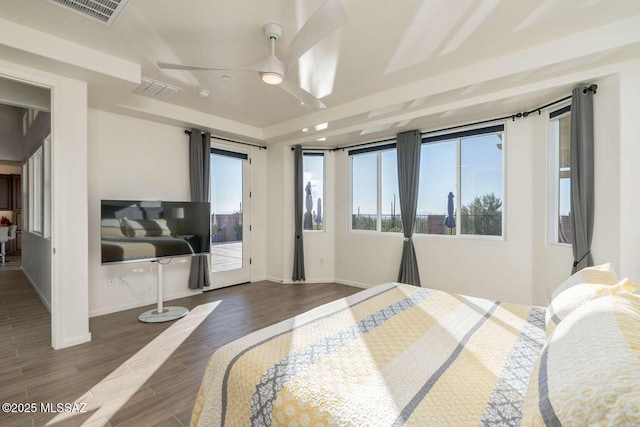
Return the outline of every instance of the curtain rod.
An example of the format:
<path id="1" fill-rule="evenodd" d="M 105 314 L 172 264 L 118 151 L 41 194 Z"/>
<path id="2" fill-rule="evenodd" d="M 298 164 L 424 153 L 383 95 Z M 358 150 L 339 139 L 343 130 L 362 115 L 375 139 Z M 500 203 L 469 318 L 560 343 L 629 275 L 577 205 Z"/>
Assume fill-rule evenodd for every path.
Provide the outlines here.
<path id="1" fill-rule="evenodd" d="M 213 138 L 228 142 L 240 144 L 259 148 L 260 149 L 267 149 L 267 146 L 256 144 L 225 138 L 213 135 L 210 135 L 211 138 Z M 184 130 L 184 134 L 191 135 L 191 130 Z"/>
<path id="2" fill-rule="evenodd" d="M 567 96 L 531 110 L 514 114 L 491 119 L 460 125 L 439 129 L 429 131 L 421 132 L 421 137 L 430 134 L 472 126 L 509 119 L 513 121 L 517 118 L 524 118 L 537 111 L 540 115 L 542 110 L 556 104 L 572 98 L 572 95 Z M 388 142 L 396 140 L 396 138 L 388 138 L 380 140 L 346 146 L 333 148 L 332 151 L 345 150 L 345 149 Z M 595 94 L 597 91 L 598 86 L 596 84 L 592 84 L 582 90 L 585 95 L 589 91 Z"/>
<path id="3" fill-rule="evenodd" d="M 335 149 L 333 148 L 316 148 L 308 147 L 310 148 L 302 147 L 301 147 L 303 151 L 335 151 Z M 292 152 L 294 149 L 295 151 L 295 147 L 291 147 Z"/>

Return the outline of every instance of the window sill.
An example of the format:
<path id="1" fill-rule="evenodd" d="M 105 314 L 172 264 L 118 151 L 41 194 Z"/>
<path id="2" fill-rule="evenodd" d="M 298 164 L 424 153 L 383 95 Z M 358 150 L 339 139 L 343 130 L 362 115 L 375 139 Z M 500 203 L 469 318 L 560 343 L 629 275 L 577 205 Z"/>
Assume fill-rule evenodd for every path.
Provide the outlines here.
<path id="1" fill-rule="evenodd" d="M 555 242 L 551 243 L 549 243 L 546 245 L 550 247 L 554 247 L 567 248 L 572 249 L 572 244 L 568 243 L 562 243 Z"/>

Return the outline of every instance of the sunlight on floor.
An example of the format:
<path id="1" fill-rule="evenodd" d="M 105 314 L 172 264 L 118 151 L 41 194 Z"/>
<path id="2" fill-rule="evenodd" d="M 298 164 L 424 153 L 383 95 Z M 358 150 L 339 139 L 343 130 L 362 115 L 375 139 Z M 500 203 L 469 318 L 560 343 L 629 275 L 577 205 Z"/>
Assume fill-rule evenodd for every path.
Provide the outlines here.
<path id="1" fill-rule="evenodd" d="M 169 358 L 191 334 L 213 311 L 223 300 L 200 305 L 193 309 L 183 318 L 176 322 L 84 394 L 76 399 L 75 403 L 86 404 L 86 412 L 94 412 L 82 425 L 104 425 L 115 414 L 120 410 Z M 76 414 L 70 413 L 61 413 L 45 425 L 54 425 L 60 422 L 67 421 Z"/>

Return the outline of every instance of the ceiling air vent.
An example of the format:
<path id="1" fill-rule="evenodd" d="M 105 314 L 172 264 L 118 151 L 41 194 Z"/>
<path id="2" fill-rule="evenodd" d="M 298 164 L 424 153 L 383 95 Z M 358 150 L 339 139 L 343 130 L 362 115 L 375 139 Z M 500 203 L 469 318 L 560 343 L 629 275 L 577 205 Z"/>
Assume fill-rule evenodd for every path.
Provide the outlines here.
<path id="1" fill-rule="evenodd" d="M 66 8 L 74 12 L 88 17 L 108 25 L 112 25 L 126 5 L 129 0 L 46 0 L 50 2 Z"/>
<path id="2" fill-rule="evenodd" d="M 179 88 L 175 86 L 159 81 L 151 79 L 146 77 L 142 77 L 141 83 L 135 91 L 137 93 L 155 97 L 166 98 L 173 97 L 179 90 Z"/>

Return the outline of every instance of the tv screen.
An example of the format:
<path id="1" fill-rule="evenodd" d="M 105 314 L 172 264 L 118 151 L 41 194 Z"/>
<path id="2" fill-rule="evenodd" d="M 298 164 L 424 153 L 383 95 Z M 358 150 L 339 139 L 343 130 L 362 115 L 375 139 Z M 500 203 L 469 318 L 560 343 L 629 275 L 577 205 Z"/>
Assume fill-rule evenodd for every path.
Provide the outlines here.
<path id="1" fill-rule="evenodd" d="M 189 256 L 196 254 L 207 254 L 210 250 L 210 202 L 131 201 L 119 200 L 101 200 L 101 248 L 102 264 L 152 260 L 168 257 Z"/>

